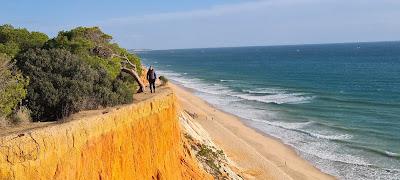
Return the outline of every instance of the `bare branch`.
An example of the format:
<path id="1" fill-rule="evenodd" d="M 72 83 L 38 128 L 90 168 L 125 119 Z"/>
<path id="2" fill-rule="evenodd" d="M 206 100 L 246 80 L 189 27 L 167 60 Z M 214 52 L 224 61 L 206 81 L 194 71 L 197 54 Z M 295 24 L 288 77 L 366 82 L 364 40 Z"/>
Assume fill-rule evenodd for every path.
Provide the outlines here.
<path id="1" fill-rule="evenodd" d="M 122 63 L 121 71 L 127 73 L 131 75 L 138 84 L 139 86 L 139 88 L 138 93 L 143 92 L 145 87 L 142 81 L 141 80 L 140 76 L 138 74 L 136 65 L 130 61 L 126 54 L 122 54 L 124 55 L 122 56 L 119 54 L 112 53 L 111 56 L 111 58 L 117 57 L 121 59 L 122 60 L 124 60 L 120 62 Z M 130 68 L 128 68 L 124 66 L 127 64 L 132 67 Z"/>
<path id="2" fill-rule="evenodd" d="M 138 82 L 139 87 L 140 87 L 138 91 L 138 93 L 142 92 L 144 91 L 144 87 L 145 87 L 141 80 L 140 76 L 137 73 L 137 72 L 132 69 L 126 68 L 127 67 L 123 67 L 122 66 L 121 71 L 129 74 L 134 78 L 136 82 Z"/>

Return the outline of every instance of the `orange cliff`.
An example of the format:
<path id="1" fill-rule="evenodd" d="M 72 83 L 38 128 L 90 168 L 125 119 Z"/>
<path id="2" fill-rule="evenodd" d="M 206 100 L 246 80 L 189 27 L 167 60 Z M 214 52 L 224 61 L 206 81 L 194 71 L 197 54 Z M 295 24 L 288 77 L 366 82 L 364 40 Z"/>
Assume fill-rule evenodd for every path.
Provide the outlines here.
<path id="1" fill-rule="evenodd" d="M 73 116 L 71 121 L 59 124 L 55 124 L 45 127 L 10 134 L 0 137 L 0 179 L 211 179 L 212 177 L 204 172 L 198 165 L 187 148 L 187 144 L 182 140 L 180 128 L 177 116 L 177 99 L 170 89 L 165 90 L 152 97 L 137 103 L 107 110 L 82 112 Z"/>

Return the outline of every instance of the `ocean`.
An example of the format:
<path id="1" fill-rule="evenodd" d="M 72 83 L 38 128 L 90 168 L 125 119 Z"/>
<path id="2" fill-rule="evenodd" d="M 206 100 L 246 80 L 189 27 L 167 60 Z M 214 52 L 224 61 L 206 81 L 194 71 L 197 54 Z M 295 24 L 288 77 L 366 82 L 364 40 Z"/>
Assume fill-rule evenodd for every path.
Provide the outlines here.
<path id="1" fill-rule="evenodd" d="M 376 43 L 352 43 L 334 44 L 223 48 L 190 49 L 146 51 L 138 53 L 144 64 L 154 66 L 158 75 L 163 75 L 178 84 L 194 90 L 195 94 L 221 110 L 231 113 L 240 117 L 245 124 L 266 134 L 278 138 L 284 143 L 294 148 L 297 153 L 322 171 L 342 179 L 400 179 L 400 42 L 378 42 Z"/>

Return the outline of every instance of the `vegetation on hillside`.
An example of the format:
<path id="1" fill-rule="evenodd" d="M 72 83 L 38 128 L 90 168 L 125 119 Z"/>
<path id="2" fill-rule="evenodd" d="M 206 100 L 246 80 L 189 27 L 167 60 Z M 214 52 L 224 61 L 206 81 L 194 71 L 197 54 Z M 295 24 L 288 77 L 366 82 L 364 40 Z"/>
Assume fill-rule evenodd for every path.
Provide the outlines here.
<path id="1" fill-rule="evenodd" d="M 205 171 L 212 175 L 216 179 L 244 179 L 240 175 L 232 171 L 231 167 L 229 167 L 229 163 L 227 158 L 223 151 L 212 145 L 208 145 L 204 144 L 204 142 L 194 138 L 189 133 L 184 133 L 184 137 L 190 145 L 190 149 L 194 152 L 196 158 L 200 163 Z"/>
<path id="2" fill-rule="evenodd" d="M 22 76 L 22 74 L 18 71 L 15 68 L 10 62 L 10 58 L 4 54 L 0 54 L 0 116 L 6 117 L 11 115 L 16 106 L 26 97 L 27 92 L 26 88 L 28 84 L 28 80 Z"/>
<path id="3" fill-rule="evenodd" d="M 34 121 L 41 120 L 58 120 L 81 110 L 93 109 L 132 102 L 132 97 L 137 87 L 137 77 L 141 71 L 140 59 L 126 50 L 111 42 L 112 37 L 104 33 L 97 27 L 80 27 L 67 31 L 60 31 L 56 37 L 49 39 L 45 34 L 38 32 L 30 32 L 25 29 L 14 28 L 10 25 L 1 25 L 0 30 L 0 101 L 0 117 L 6 117 L 11 118 L 13 113 L 17 114 L 19 108 L 24 106 L 24 113 L 29 111 Z M 128 69 L 130 74 L 125 73 Z"/>
<path id="4" fill-rule="evenodd" d="M 164 76 L 160 76 L 159 79 L 161 81 L 161 85 L 167 85 L 168 83 L 168 79 Z"/>
<path id="5" fill-rule="evenodd" d="M 1 26 L 0 27 L 0 53 L 6 54 L 11 57 L 12 57 L 16 56 L 19 52 L 29 50 L 27 49 L 34 48 L 39 48 L 43 46 L 43 44 L 47 42 L 49 38 L 46 34 L 38 32 L 30 32 L 26 29 L 25 28 L 17 29 L 10 25 L 3 25 Z"/>

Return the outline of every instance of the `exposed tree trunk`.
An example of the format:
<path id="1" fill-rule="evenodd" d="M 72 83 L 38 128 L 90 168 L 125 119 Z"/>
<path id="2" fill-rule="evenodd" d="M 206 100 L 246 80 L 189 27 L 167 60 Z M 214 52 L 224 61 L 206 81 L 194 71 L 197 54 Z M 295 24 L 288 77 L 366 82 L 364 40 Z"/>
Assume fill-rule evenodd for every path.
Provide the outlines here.
<path id="1" fill-rule="evenodd" d="M 117 54 L 113 54 L 112 53 L 111 58 L 116 57 L 118 57 L 122 59 L 124 59 L 126 60 L 122 62 L 122 66 L 121 71 L 127 73 L 133 77 L 136 82 L 137 82 L 139 86 L 139 90 L 136 92 L 139 93 L 144 92 L 145 88 L 145 86 L 141 80 L 140 76 L 138 75 L 136 65 L 132 63 L 126 55 L 122 56 Z M 127 65 L 132 66 L 132 68 L 128 68 L 124 66 Z"/>
<path id="2" fill-rule="evenodd" d="M 139 86 L 139 91 L 138 89 L 137 93 L 140 93 L 144 91 L 145 87 L 142 81 L 141 80 L 141 79 L 137 72 L 132 69 L 131 69 L 124 67 L 120 69 L 122 70 L 120 71 L 127 73 L 131 75 L 138 84 Z"/>
<path id="3" fill-rule="evenodd" d="M 101 46 L 99 46 L 93 49 L 93 51 L 97 54 L 105 57 L 109 57 L 111 59 L 115 57 L 117 57 L 121 59 L 121 63 L 122 67 L 121 66 L 121 71 L 127 73 L 132 76 L 139 86 L 139 90 L 136 92 L 139 93 L 144 92 L 145 88 L 145 86 L 141 80 L 140 76 L 138 74 L 136 65 L 131 62 L 128 57 L 124 54 L 115 54 L 112 49 L 106 46 L 105 47 Z M 125 66 L 129 66 L 129 68 L 127 67 Z M 107 50 L 109 51 L 104 51 Z"/>

